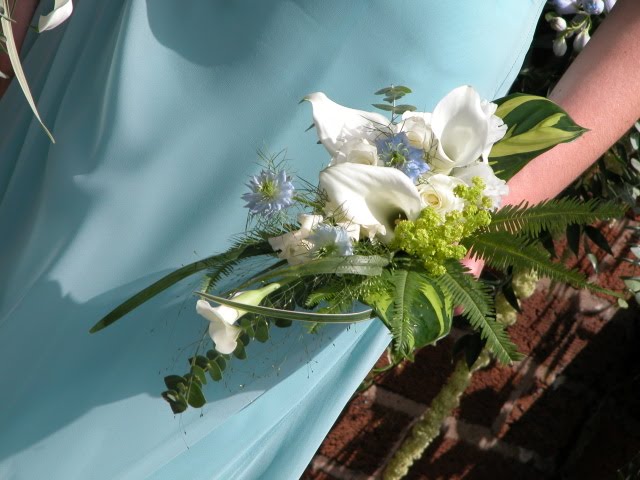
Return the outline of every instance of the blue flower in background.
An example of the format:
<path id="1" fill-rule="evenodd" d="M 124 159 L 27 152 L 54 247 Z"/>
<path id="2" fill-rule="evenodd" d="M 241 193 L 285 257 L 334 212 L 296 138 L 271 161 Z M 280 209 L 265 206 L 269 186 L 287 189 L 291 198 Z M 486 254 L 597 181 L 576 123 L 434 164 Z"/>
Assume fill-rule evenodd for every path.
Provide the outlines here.
<path id="1" fill-rule="evenodd" d="M 269 217 L 287 207 L 291 206 L 293 202 L 293 194 L 295 189 L 290 178 L 283 169 L 278 172 L 271 170 L 264 170 L 257 176 L 252 176 L 250 181 L 247 185 L 251 190 L 251 192 L 243 194 L 242 199 L 248 202 L 245 207 L 249 208 L 251 214 L 258 214 Z"/>
<path id="2" fill-rule="evenodd" d="M 319 252 L 323 251 L 330 255 L 346 256 L 353 255 L 353 250 L 352 243 L 345 228 L 341 227 L 336 227 L 325 224 L 319 224 L 308 239 L 313 245 L 312 252 Z"/>
<path id="3" fill-rule="evenodd" d="M 415 182 L 421 174 L 428 172 L 429 167 L 424 160 L 423 155 L 423 151 L 410 145 L 409 140 L 406 133 L 402 132 L 389 137 L 382 138 L 377 140 L 376 144 L 379 154 L 385 165 L 399 169 Z"/>
<path id="4" fill-rule="evenodd" d="M 605 5 L 603 0 L 583 0 L 582 5 L 585 12 L 591 15 L 599 15 L 605 10 Z"/>

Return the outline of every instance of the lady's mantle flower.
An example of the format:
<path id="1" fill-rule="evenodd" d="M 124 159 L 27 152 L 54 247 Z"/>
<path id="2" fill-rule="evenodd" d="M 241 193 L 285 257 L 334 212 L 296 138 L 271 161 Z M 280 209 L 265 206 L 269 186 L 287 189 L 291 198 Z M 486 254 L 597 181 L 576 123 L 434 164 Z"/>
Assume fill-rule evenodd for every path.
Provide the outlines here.
<path id="1" fill-rule="evenodd" d="M 421 174 L 428 172 L 429 167 L 425 162 L 423 156 L 423 150 L 411 146 L 409 139 L 406 133 L 402 132 L 389 137 L 378 139 L 376 143 L 380 157 L 386 166 L 399 169 L 415 182 Z"/>
<path id="2" fill-rule="evenodd" d="M 251 190 L 251 192 L 243 194 L 242 199 L 247 201 L 246 207 L 249 208 L 251 214 L 260 214 L 267 217 L 271 216 L 285 208 L 292 205 L 294 188 L 291 179 L 284 170 L 277 172 L 270 170 L 264 170 L 257 176 L 253 176 L 247 185 Z"/>
<path id="3" fill-rule="evenodd" d="M 347 231 L 344 227 L 338 226 L 333 226 L 325 224 L 319 224 L 309 238 L 313 245 L 312 252 L 321 252 L 329 255 L 346 256 L 353 255 L 353 249 L 351 240 Z"/>

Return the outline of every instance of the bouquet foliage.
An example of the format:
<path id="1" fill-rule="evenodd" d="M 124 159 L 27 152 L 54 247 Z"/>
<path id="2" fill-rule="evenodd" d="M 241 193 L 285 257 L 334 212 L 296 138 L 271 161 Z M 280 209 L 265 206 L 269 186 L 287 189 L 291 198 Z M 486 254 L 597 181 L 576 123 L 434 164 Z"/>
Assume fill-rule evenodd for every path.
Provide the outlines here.
<path id="1" fill-rule="evenodd" d="M 318 182 L 295 185 L 282 158 L 263 156 L 263 171 L 250 178 L 244 199 L 249 210 L 248 230 L 227 251 L 180 268 L 127 300 L 92 327 L 92 333 L 108 326 L 166 288 L 191 275 L 204 271 L 206 281 L 195 307 L 207 321 L 213 348 L 189 359 L 189 373 L 166 376 L 163 397 L 176 413 L 206 404 L 202 389 L 208 378 L 219 382 L 231 357 L 246 358 L 245 347 L 253 340 L 267 342 L 271 326 L 286 326 L 293 321 L 307 322 L 311 334 L 324 323 L 347 323 L 379 318 L 391 332 L 390 358 L 393 364 L 414 358 L 415 351 L 448 335 L 455 306 L 481 336 L 488 350 L 504 363 L 521 358 L 501 323 L 496 322 L 492 290 L 459 262 L 466 257 L 475 258 L 497 271 L 531 271 L 554 280 L 611 294 L 586 280 L 581 274 L 551 260 L 540 239 L 540 232 L 561 233 L 571 224 L 584 224 L 621 215 L 620 208 L 610 203 L 564 199 L 499 208 L 508 188 L 506 182 L 531 159 L 559 143 L 571 141 L 584 132 L 564 111 L 546 98 L 517 94 L 488 103 L 469 85 L 450 91 L 430 112 L 416 112 L 415 107 L 398 103 L 411 89 L 393 85 L 377 92 L 383 103 L 373 105 L 391 116 L 342 107 L 319 92 L 303 98 L 312 105 L 315 130 L 331 161 L 320 172 Z M 267 258 L 265 269 L 238 281 L 231 291 L 218 292 L 216 288 L 221 278 L 238 271 L 238 265 L 257 257 Z"/>

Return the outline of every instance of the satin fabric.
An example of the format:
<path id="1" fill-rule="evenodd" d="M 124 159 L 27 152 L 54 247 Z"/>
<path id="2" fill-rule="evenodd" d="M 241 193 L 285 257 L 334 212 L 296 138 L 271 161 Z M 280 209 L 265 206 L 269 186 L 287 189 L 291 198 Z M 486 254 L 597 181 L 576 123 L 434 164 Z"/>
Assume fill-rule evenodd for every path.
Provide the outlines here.
<path id="1" fill-rule="evenodd" d="M 314 336 L 305 335 L 302 326 L 274 330 L 271 343 L 249 345 L 247 361 L 233 361 L 222 382 L 204 388 L 210 404 L 175 417 L 160 396 L 165 374 L 185 373 L 189 356 L 207 323 L 195 314 L 193 293 L 200 279 L 188 279 L 106 330 L 91 336 L 88 328 L 118 303 L 172 269 L 229 247 L 231 235 L 243 231 L 246 215 L 241 198 L 249 175 L 258 171 L 256 150 L 285 151 L 293 172 L 313 183 L 329 157 L 306 127 L 311 123 L 310 106 L 297 103 L 307 92 L 322 91 L 341 104 L 365 110 L 379 99 L 371 93 L 393 83 L 414 88 L 407 101 L 427 111 L 453 87 L 470 83 L 488 100 L 502 96 L 517 74 L 544 0 L 357 1 L 133 0 L 79 0 L 69 22 L 57 30 L 27 37 L 23 62 L 41 112 L 58 143 L 51 145 L 32 117 L 15 82 L 0 103 L 0 317 L 0 377 L 4 386 L 0 401 L 0 479 L 104 479 L 277 479 L 298 478 L 353 391 L 388 344 L 389 334 L 377 320 L 347 328 L 329 327 Z"/>

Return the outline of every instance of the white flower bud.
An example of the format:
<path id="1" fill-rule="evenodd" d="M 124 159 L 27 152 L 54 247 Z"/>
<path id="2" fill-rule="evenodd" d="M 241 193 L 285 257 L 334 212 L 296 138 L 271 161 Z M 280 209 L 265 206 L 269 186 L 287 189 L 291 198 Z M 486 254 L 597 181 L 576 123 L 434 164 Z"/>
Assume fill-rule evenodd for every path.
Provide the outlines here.
<path id="1" fill-rule="evenodd" d="M 573 42 L 573 47 L 576 52 L 580 52 L 586 45 L 590 39 L 590 37 L 589 33 L 586 29 L 579 32 Z"/>
<path id="2" fill-rule="evenodd" d="M 559 32 L 565 31 L 567 27 L 567 23 L 565 19 L 561 17 L 557 16 L 549 20 L 549 24 L 552 29 Z"/>
<path id="3" fill-rule="evenodd" d="M 564 36 L 557 36 L 553 43 L 553 51 L 556 56 L 564 56 L 567 50 L 567 44 L 565 39 Z"/>

